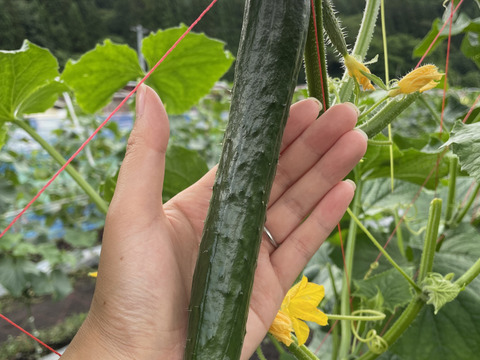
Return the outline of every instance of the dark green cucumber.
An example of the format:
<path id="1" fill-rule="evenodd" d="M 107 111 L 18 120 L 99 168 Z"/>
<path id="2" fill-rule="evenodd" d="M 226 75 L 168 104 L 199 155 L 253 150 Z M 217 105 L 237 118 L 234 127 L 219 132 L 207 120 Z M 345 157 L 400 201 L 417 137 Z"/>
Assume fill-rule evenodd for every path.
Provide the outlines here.
<path id="1" fill-rule="evenodd" d="M 229 123 L 226 130 L 223 148 L 193 279 L 185 359 L 234 360 L 240 357 L 254 276 L 269 196 L 275 173 L 284 129 L 302 60 L 310 11 L 309 0 L 246 0 L 243 27 L 237 59 Z"/>

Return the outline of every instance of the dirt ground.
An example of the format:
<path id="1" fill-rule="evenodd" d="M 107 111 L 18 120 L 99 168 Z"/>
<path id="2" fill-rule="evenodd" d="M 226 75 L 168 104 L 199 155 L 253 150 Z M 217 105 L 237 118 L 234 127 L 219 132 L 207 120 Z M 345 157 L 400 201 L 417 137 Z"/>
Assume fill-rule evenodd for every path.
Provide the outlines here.
<path id="1" fill-rule="evenodd" d="M 62 322 L 64 318 L 70 315 L 81 313 L 88 311 L 93 294 L 95 283 L 94 279 L 87 278 L 76 281 L 74 292 L 60 301 L 52 301 L 49 297 L 43 301 L 32 306 L 32 310 L 36 326 L 39 329 L 53 326 Z M 27 312 L 23 303 L 18 303 L 13 305 L 9 311 L 3 314 L 11 320 L 28 331 L 30 331 L 27 321 Z M 5 321 L 0 319 L 0 343 L 6 340 L 9 335 L 16 337 L 22 333 L 18 330 L 10 324 Z"/>
<path id="2" fill-rule="evenodd" d="M 88 311 L 93 294 L 95 283 L 94 279 L 87 278 L 76 281 L 74 292 L 61 301 L 53 301 L 48 298 L 40 303 L 33 305 L 32 309 L 35 320 L 36 327 L 40 329 L 53 326 L 62 322 L 65 317 L 71 315 Z M 27 312 L 23 304 L 14 304 L 11 310 L 3 314 L 11 320 L 22 327 L 30 330 L 27 323 Z M 8 323 L 0 319 L 0 343 L 4 342 L 9 336 L 19 336 L 21 332 Z M 265 355 L 268 360 L 278 360 L 278 353 L 274 347 L 270 345 L 262 347 Z M 258 360 L 258 357 L 254 354 L 250 360 Z"/>

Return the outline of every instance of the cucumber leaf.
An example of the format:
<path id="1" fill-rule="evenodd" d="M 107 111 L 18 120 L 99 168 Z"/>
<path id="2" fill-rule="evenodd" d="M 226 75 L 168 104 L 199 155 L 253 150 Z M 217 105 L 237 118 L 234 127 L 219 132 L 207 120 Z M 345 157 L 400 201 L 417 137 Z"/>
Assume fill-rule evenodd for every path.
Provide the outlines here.
<path id="1" fill-rule="evenodd" d="M 206 162 L 196 151 L 190 150 L 180 146 L 173 145 L 168 147 L 166 155 L 166 163 L 163 192 L 163 200 L 166 201 L 191 185 L 201 178 L 208 170 Z"/>
<path id="2" fill-rule="evenodd" d="M 379 291 L 382 295 L 383 299 L 383 308 L 392 313 L 395 311 L 395 308 L 404 306 L 411 300 L 412 296 L 409 283 L 396 269 L 391 269 L 371 277 L 365 280 L 354 280 L 354 284 L 356 289 L 352 295 L 361 298 L 365 300 L 369 300 L 376 297 Z M 409 275 L 412 275 L 412 271 L 409 271 Z"/>
<path id="3" fill-rule="evenodd" d="M 456 299 L 446 305 L 435 315 L 433 306 L 425 306 L 414 322 L 397 342 L 390 347 L 389 353 L 398 355 L 401 359 L 431 359 L 454 360 L 466 360 L 477 359 L 480 352 L 480 314 L 478 310 L 480 306 L 480 279 L 477 278 L 462 291 Z M 456 279 L 467 270 L 480 256 L 480 232 L 468 224 L 462 224 L 446 238 L 440 252 L 436 254 L 433 270 L 444 275 L 453 272 Z"/>
<path id="4" fill-rule="evenodd" d="M 231 53 L 224 50 L 225 43 L 218 40 L 212 39 L 203 34 L 189 33 L 182 41 L 168 56 L 152 74 L 146 82 L 156 90 L 166 105 L 167 111 L 172 114 L 182 113 L 198 102 L 203 96 L 207 95 L 215 83 L 230 67 L 234 59 Z M 143 40 L 142 51 L 149 67 L 153 67 L 188 28 L 184 25 L 151 34 Z"/>
<path id="5" fill-rule="evenodd" d="M 65 86 L 55 81 L 59 74 L 58 69 L 58 63 L 55 57 L 47 50 L 25 40 L 22 46 L 19 50 L 11 51 L 0 51 L 0 77 L 2 84 L 0 88 L 0 146 L 2 143 L 2 133 L 5 131 L 2 124 L 6 121 L 10 121 L 25 113 L 42 112 L 51 107 L 61 91 L 65 90 Z"/>
<path id="6" fill-rule="evenodd" d="M 33 262 L 24 258 L 17 258 L 6 255 L 0 257 L 0 283 L 12 296 L 17 297 L 21 296 L 23 291 L 26 287 L 28 282 L 27 277 L 33 275 L 39 274 L 39 271 Z"/>
<path id="7" fill-rule="evenodd" d="M 415 48 L 413 52 L 413 57 L 419 57 L 423 56 L 439 32 L 442 26 L 442 21 L 438 18 L 433 21 L 432 27 L 430 31 L 425 37 Z M 451 33 L 452 36 L 457 35 L 463 32 L 471 29 L 475 29 L 478 27 L 476 19 L 472 21 L 465 13 L 461 13 L 458 17 L 454 22 L 452 26 Z M 430 50 L 430 53 L 441 44 L 443 40 L 447 39 L 449 35 L 449 28 L 447 25 L 440 34 L 437 40 Z"/>
<path id="8" fill-rule="evenodd" d="M 424 186 L 429 189 L 435 188 L 436 176 L 431 176 L 429 180 L 424 184 L 426 178 L 433 169 L 438 165 L 438 171 L 434 174 L 440 179 L 448 174 L 448 160 L 444 156 L 439 163 L 439 153 L 428 153 L 412 148 L 400 150 L 395 144 L 393 149 L 394 167 L 394 177 L 397 179 L 407 181 Z M 364 157 L 363 172 L 367 174 L 366 179 L 390 177 L 390 158 L 389 147 L 370 145 Z M 379 135 L 374 139 L 387 140 L 383 135 Z"/>
<path id="9" fill-rule="evenodd" d="M 480 152 L 480 123 L 466 124 L 468 125 L 463 124 L 462 121 L 457 121 L 454 126 L 451 133 L 450 139 L 446 142 L 444 146 L 450 146 L 450 147 L 454 154 L 458 156 L 461 169 L 467 172 L 471 176 L 476 179 L 477 182 L 480 182 L 480 159 L 478 155 Z"/>
<path id="10" fill-rule="evenodd" d="M 61 76 L 62 80 L 66 83 L 74 90 L 78 105 L 85 111 L 89 113 L 93 113 L 99 110 L 110 102 L 114 93 L 131 81 L 143 76 L 143 72 L 139 64 L 136 51 L 126 45 L 115 44 L 111 41 L 107 39 L 103 44 L 99 44 L 92 50 L 86 53 L 77 61 L 68 61 Z"/>

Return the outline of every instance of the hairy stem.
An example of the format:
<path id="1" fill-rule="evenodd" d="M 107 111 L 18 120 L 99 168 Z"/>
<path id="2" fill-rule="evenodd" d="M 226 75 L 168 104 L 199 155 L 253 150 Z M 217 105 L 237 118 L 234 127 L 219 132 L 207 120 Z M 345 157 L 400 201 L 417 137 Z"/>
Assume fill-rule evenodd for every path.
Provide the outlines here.
<path id="1" fill-rule="evenodd" d="M 436 246 L 436 242 L 438 234 L 439 225 L 441 217 L 442 200 L 437 198 L 431 201 L 428 220 L 423 249 L 417 283 L 420 284 L 427 275 L 432 269 Z"/>
<path id="2" fill-rule="evenodd" d="M 349 316 L 351 312 L 350 295 L 350 285 L 353 272 L 353 260 L 355 248 L 357 228 L 357 224 L 352 216 L 350 222 L 345 253 L 345 263 L 341 297 L 341 316 Z M 346 320 L 341 320 L 341 339 L 339 351 L 339 359 L 343 360 L 347 358 L 350 351 L 351 343 L 351 330 L 350 321 Z M 362 181 L 357 181 L 357 187 L 354 198 L 352 208 L 353 209 L 352 213 L 355 217 L 361 212 L 361 200 L 363 184 Z"/>
<path id="3" fill-rule="evenodd" d="M 446 210 L 445 217 L 445 223 L 449 223 L 451 222 L 455 207 L 456 185 L 456 181 L 458 169 L 458 159 L 455 155 L 450 158 L 449 175 L 449 179 L 448 194 Z"/>
<path id="4" fill-rule="evenodd" d="M 383 129 L 397 117 L 407 108 L 419 97 L 420 97 L 420 93 L 416 92 L 411 94 L 410 94 L 399 100 L 393 99 L 387 103 L 384 107 L 371 118 L 359 125 L 358 128 L 362 129 L 368 136 L 370 138 L 381 132 Z"/>
<path id="5" fill-rule="evenodd" d="M 410 303 L 390 329 L 384 334 L 383 338 L 387 343 L 390 346 L 397 340 L 410 325 L 416 317 L 422 308 L 425 304 L 425 303 L 420 296 L 416 296 Z M 373 360 L 377 358 L 380 354 L 373 353 L 371 350 L 367 352 L 356 360 Z"/>
<path id="6" fill-rule="evenodd" d="M 355 45 L 352 54 L 357 56 L 363 59 L 366 55 L 372 38 L 380 6 L 380 0 L 367 0 L 361 24 Z M 354 87 L 354 82 L 352 78 L 348 78 L 348 74 L 345 73 L 342 84 L 339 91 L 339 94 L 341 101 L 350 101 Z"/>
<path id="7" fill-rule="evenodd" d="M 323 25 L 322 2 L 323 0 L 313 0 L 312 2 L 315 11 L 311 11 L 308 31 L 304 55 L 306 76 L 309 96 L 317 98 L 323 105 L 322 113 L 329 108 L 328 81 L 325 47 L 323 33 Z"/>

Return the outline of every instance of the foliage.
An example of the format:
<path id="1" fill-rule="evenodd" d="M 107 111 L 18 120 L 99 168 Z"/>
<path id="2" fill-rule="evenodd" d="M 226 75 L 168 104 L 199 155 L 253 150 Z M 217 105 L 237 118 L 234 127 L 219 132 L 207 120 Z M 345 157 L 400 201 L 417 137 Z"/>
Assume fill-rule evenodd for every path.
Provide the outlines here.
<path id="1" fill-rule="evenodd" d="M 82 145 L 85 137 L 96 129 L 103 115 L 99 112 L 127 82 L 144 76 L 135 51 L 126 45 L 113 44 L 109 39 L 76 61 L 69 61 L 61 75 L 57 59 L 49 51 L 26 40 L 18 51 L 0 51 L 0 75 L 4 80 L 0 93 L 0 146 L 5 145 L 1 152 L 0 205 L 3 214 L 0 220 L 3 229 L 15 215 L 16 210 L 25 206 L 52 175 L 52 170 L 64 164 L 63 154 L 71 154 Z M 15 226 L 0 240 L 0 283 L 11 295 L 28 303 L 35 297 L 49 294 L 58 300 L 73 291 L 68 274 L 81 257 L 82 250 L 99 243 L 97 232 L 103 225 L 104 208 L 98 206 L 111 200 L 119 167 L 125 148 L 127 132 L 119 128 L 119 123 L 114 118 L 81 154 L 66 169 L 70 176 L 62 173 L 44 195 L 40 197 L 25 216 L 27 220 L 20 229 Z M 169 70 L 151 81 L 156 90 L 164 96 L 169 111 L 179 113 L 189 109 L 210 91 L 215 82 L 228 68 L 233 60 L 232 56 L 223 50 L 224 44 L 200 34 L 190 33 L 184 40 L 186 45 L 172 53 L 170 62 L 193 64 L 191 71 L 181 73 Z M 197 136 L 213 123 L 220 126 L 224 121 L 222 113 L 226 103 L 216 108 L 216 98 L 202 100 L 207 104 L 201 112 L 193 110 L 185 116 L 177 116 L 172 125 L 172 133 L 179 132 L 179 141 L 175 141 L 175 134 L 167 152 L 164 198 L 168 199 L 200 178 L 209 169 L 206 162 L 197 151 L 211 160 L 219 153 L 210 143 L 197 144 L 194 150 L 185 148 Z M 35 128 L 35 120 L 28 114 L 44 112 L 56 104 L 61 93 L 66 102 L 70 98 L 66 91 L 75 94 L 76 108 L 70 108 L 70 117 L 56 122 L 61 126 L 48 135 L 48 142 Z M 153 34 L 145 40 L 144 49 L 147 61 L 154 64 L 187 28 L 183 26 Z M 197 66 L 198 57 L 188 46 L 202 46 L 204 66 Z M 174 83 L 180 84 L 174 89 L 185 96 L 168 96 L 169 86 Z M 180 134 L 188 132 L 193 137 L 187 141 Z M 22 142 L 26 145 L 27 151 L 17 145 Z M 81 186 L 72 186 L 72 179 L 76 182 Z M 100 197 L 96 189 L 100 189 L 104 198 Z M 19 131 L 18 127 L 27 132 L 28 136 Z M 89 204 L 89 197 L 97 206 Z"/>
<path id="2" fill-rule="evenodd" d="M 84 0 L 49 2 L 0 0 L 0 31 L 7 40 L 19 45 L 27 37 L 51 48 L 54 53 L 26 40 L 18 51 L 0 51 L 0 148 L 0 223 L 2 229 L 51 176 L 59 161 L 38 147 L 32 148 L 32 139 L 18 133 L 18 121 L 34 129 L 35 121 L 28 114 L 47 111 L 66 90 L 74 95 L 80 123 L 74 123 L 71 113 L 47 139 L 60 154 L 72 154 L 106 116 L 101 110 L 127 82 L 138 80 L 144 73 L 132 48 L 118 42 L 135 36 L 128 27 L 140 21 L 149 28 L 157 28 L 156 21 L 176 25 L 180 20 L 189 23 L 206 3 L 141 1 L 137 2 Z M 391 125 L 393 135 L 390 140 L 386 129 L 371 139 L 365 158 L 349 176 L 357 182 L 357 207 L 352 203 L 353 213 L 407 275 L 413 279 L 421 264 L 432 197 L 442 198 L 444 206 L 432 271 L 444 277 L 454 272 L 452 284 L 464 288 L 455 282 L 472 267 L 480 256 L 480 216 L 478 205 L 479 160 L 479 105 L 462 124 L 479 90 L 454 88 L 471 77 L 469 85 L 478 85 L 478 18 L 473 18 L 478 10 L 467 7 L 454 18 L 452 57 L 462 60 L 465 67 L 452 70 L 444 106 L 440 89 L 431 90 L 396 116 Z M 412 301 L 421 298 L 424 304 L 409 328 L 379 358 L 384 360 L 437 358 L 465 360 L 475 358 L 480 350 L 477 339 L 480 332 L 479 305 L 480 279 L 472 280 L 455 299 L 445 304 L 436 315 L 425 294 L 419 294 L 379 251 L 363 231 L 350 226 L 354 219 L 347 215 L 341 220 L 342 242 L 354 245 L 351 264 L 344 266 L 339 232 L 332 234 L 306 269 L 309 279 L 325 286 L 325 300 L 321 306 L 334 314 L 350 308 L 349 295 L 342 301 L 342 295 L 351 284 L 352 306 L 356 310 L 373 309 L 384 312 L 389 320 L 357 323 L 359 335 L 366 336 L 371 329 L 379 333 L 392 327 Z M 171 140 L 167 155 L 164 201 L 193 183 L 217 162 L 229 105 L 229 85 L 221 84 L 211 88 L 232 63 L 232 55 L 224 50 L 225 44 L 201 34 L 191 34 L 149 80 L 166 102 L 171 121 Z M 60 299 L 72 290 L 67 274 L 78 262 L 82 250 L 98 244 L 104 215 L 68 174 L 61 174 L 26 216 L 25 223 L 13 227 L 0 241 L 0 282 L 15 298 L 26 300 L 46 293 Z M 415 65 L 409 55 L 417 43 L 413 56 L 421 56 L 449 13 L 430 1 L 409 1 L 387 3 L 390 69 L 395 76 L 403 75 Z M 113 193 L 128 132 L 113 118 L 87 148 L 93 158 L 82 152 L 72 165 L 107 204 Z M 320 350 L 322 358 L 336 358 L 343 347 L 348 355 L 367 359 L 369 347 L 350 333 L 350 321 L 345 328 L 335 327 Z M 229 38 L 227 48 L 234 49 L 239 36 L 233 23 L 241 18 L 241 1 L 218 3 L 219 24 L 205 26 L 204 30 L 223 39 Z M 360 124 L 365 124 L 384 111 L 386 91 L 378 89 L 370 94 L 354 88 L 350 97 L 361 110 Z M 151 68 L 183 30 L 183 26 L 153 33 L 145 39 L 142 50 Z M 347 43 L 353 44 L 355 31 L 363 1 L 336 0 L 335 4 L 348 31 Z M 345 101 L 339 95 L 346 82 L 335 78 L 341 74 L 340 60 L 329 60 L 331 102 Z M 444 57 L 447 30 L 443 30 L 429 61 Z M 313 334 L 310 350 L 315 350 L 326 336 L 326 329 L 311 327 Z M 374 36 L 367 59 L 383 52 L 378 31 Z M 383 61 L 368 66 L 379 79 L 384 79 Z M 116 35 L 83 54 L 108 33 Z M 0 354 L 9 354 L 11 344 L 0 347 Z M 299 89 L 295 98 L 306 98 L 306 89 Z M 129 9 L 131 16 L 116 16 L 121 9 Z M 453 209 L 452 219 L 445 217 L 448 206 Z M 40 333 L 41 340 L 53 343 L 46 334 Z M 200 54 L 191 50 L 199 46 L 206 51 Z M 345 336 L 347 345 L 340 345 L 340 335 Z M 81 55 L 78 59 L 66 61 L 72 54 Z M 96 71 L 91 78 L 86 76 L 92 68 Z M 351 283 L 347 283 L 344 274 L 350 275 Z M 456 72 L 465 72 L 463 81 Z M 62 73 L 58 62 L 66 64 Z M 172 71 L 175 67 L 181 68 L 183 73 Z M 213 66 L 200 67 L 199 62 Z M 431 24 L 431 16 L 439 18 Z"/>

